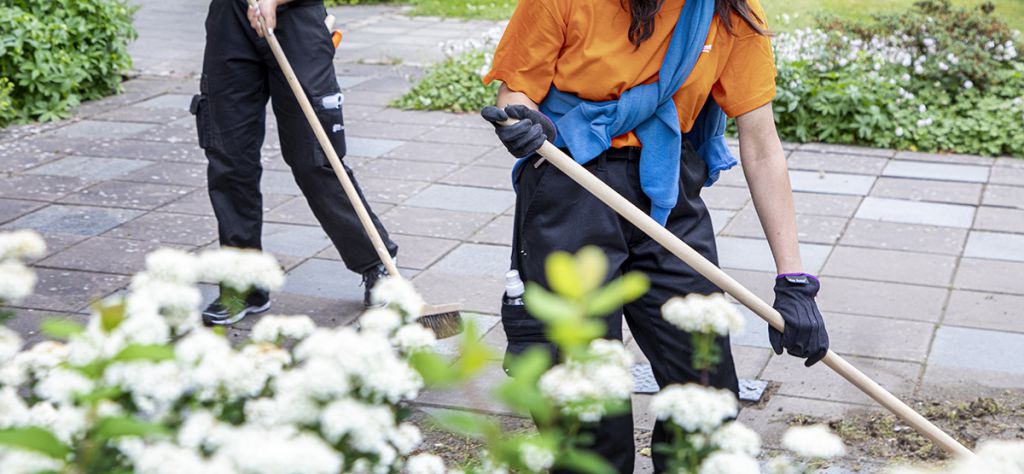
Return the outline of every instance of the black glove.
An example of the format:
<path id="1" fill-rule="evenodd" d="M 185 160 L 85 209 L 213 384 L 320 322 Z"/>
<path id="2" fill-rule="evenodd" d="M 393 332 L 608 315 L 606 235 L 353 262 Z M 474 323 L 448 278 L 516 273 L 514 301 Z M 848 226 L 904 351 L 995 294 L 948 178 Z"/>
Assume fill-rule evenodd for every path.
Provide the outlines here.
<path id="1" fill-rule="evenodd" d="M 790 355 L 806 359 L 805 366 L 810 366 L 816 363 L 826 355 L 829 347 L 829 340 L 824 321 L 814 299 L 820 288 L 820 284 L 816 277 L 806 274 L 795 274 L 777 276 L 775 287 L 776 298 L 773 306 L 782 316 L 785 322 L 784 333 L 769 326 L 769 340 L 776 354 L 782 354 L 784 347 Z"/>
<path id="2" fill-rule="evenodd" d="M 524 105 L 509 105 L 503 110 L 495 106 L 487 106 L 481 111 L 481 115 L 495 126 L 497 135 L 511 154 L 517 158 L 523 158 L 535 152 L 540 148 L 545 140 L 554 142 L 556 135 L 556 128 L 553 122 L 545 115 Z M 499 124 L 510 118 L 519 119 L 519 123 L 509 126 L 504 126 Z"/>

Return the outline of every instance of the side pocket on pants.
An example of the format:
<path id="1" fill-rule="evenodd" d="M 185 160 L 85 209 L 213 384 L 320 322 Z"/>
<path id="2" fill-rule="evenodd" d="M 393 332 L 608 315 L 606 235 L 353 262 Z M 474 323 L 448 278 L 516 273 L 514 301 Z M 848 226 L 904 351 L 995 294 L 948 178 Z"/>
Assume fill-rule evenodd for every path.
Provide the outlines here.
<path id="1" fill-rule="evenodd" d="M 193 96 L 190 106 L 190 111 L 196 118 L 196 122 L 198 141 L 199 146 L 204 149 L 210 149 L 213 145 L 213 136 L 212 119 L 210 116 L 209 103 L 207 95 L 201 93 Z"/>
<path id="2" fill-rule="evenodd" d="M 325 96 L 313 98 L 314 106 L 319 120 L 333 146 L 335 151 L 339 158 L 344 157 L 347 152 L 342 104 L 344 100 L 343 94 L 339 92 Z M 326 167 L 330 166 L 325 154 L 318 143 L 316 147 L 317 164 Z"/>
<path id="3" fill-rule="evenodd" d="M 526 311 L 524 305 L 511 305 L 502 303 L 501 314 L 502 323 L 508 342 L 503 366 L 508 371 L 510 356 L 515 356 L 521 354 L 534 346 L 544 346 L 551 352 L 553 362 L 557 354 L 554 347 L 547 339 L 544 333 L 544 324 L 532 316 Z"/>

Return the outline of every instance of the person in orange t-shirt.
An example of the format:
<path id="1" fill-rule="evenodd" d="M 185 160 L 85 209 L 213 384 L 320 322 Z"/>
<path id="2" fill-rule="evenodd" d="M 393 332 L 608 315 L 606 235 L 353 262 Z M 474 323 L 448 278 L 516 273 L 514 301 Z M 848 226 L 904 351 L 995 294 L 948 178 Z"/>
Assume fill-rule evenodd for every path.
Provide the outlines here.
<path id="1" fill-rule="evenodd" d="M 580 135 L 580 123 L 545 115 L 546 100 L 568 94 L 588 102 L 618 101 L 627 90 L 664 79 L 663 63 L 685 4 L 681 0 L 538 0 L 520 0 L 499 45 L 485 82 L 502 81 L 496 104 L 481 111 L 511 153 L 520 160 L 513 176 L 517 193 L 514 222 L 512 266 L 524 280 L 547 286 L 544 269 L 546 255 L 558 250 L 574 252 L 586 245 L 596 245 L 609 256 L 611 277 L 629 271 L 641 271 L 651 279 L 651 291 L 606 319 L 608 338 L 622 339 L 622 315 L 662 387 L 675 383 L 702 383 L 702 377 L 692 366 L 691 336 L 662 319 L 659 308 L 671 297 L 689 293 L 709 294 L 722 291 L 534 153 L 546 139 L 555 143 L 565 135 Z M 775 95 L 775 67 L 763 9 L 757 0 L 705 0 L 703 13 L 713 14 L 702 51 L 679 89 L 661 96 L 662 106 L 671 98 L 679 117 L 677 135 L 691 131 L 709 99 L 736 121 L 743 170 L 777 267 L 775 305 L 787 323 L 784 333 L 769 329 L 769 338 L 774 350 L 807 359 L 808 366 L 822 359 L 828 348 L 827 331 L 814 299 L 819 288 L 818 279 L 804 272 L 798 247 L 794 207 L 785 156 L 775 126 L 771 102 Z M 663 225 L 712 262 L 718 262 L 711 216 L 699 193 L 709 177 L 708 167 L 685 134 L 681 140 L 681 153 L 652 148 L 645 155 L 640 126 L 610 138 L 607 149 L 591 159 L 576 160 L 639 208 L 653 212 L 652 196 L 644 191 L 641 161 L 680 154 L 678 196 Z M 632 472 L 635 463 L 632 414 L 608 417 L 585 428 L 595 436 L 590 447 L 621 472 Z M 516 304 L 503 304 L 502 317 L 511 355 L 537 344 L 556 350 L 544 338 L 543 326 Z M 705 382 L 738 393 L 738 382 L 728 336 L 717 339 L 722 359 Z M 667 442 L 670 435 L 660 421 L 654 427 L 652 444 Z M 654 449 L 655 471 L 664 472 L 667 463 L 664 454 Z M 498 124 L 511 117 L 520 122 L 506 127 Z"/>

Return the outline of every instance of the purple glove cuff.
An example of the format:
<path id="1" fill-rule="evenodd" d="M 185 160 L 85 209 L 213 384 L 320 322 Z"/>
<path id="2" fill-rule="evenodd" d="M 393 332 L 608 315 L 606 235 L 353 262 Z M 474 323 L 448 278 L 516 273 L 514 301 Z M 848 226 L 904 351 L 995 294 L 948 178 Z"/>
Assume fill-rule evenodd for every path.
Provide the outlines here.
<path id="1" fill-rule="evenodd" d="M 777 279 L 789 277 L 794 276 L 804 276 L 810 278 L 816 282 L 820 283 L 819 279 L 814 275 L 806 273 L 787 273 L 785 274 L 781 274 L 777 275 Z"/>

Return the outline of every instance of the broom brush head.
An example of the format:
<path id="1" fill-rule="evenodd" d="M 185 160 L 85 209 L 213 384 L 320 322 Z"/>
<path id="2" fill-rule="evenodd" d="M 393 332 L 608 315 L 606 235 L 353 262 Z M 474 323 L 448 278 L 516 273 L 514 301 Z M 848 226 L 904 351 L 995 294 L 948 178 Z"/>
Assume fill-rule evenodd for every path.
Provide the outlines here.
<path id="1" fill-rule="evenodd" d="M 423 309 L 423 315 L 418 318 L 417 322 L 432 331 L 437 339 L 443 339 L 460 334 L 463 330 L 463 326 L 460 305 L 454 304 L 449 305 L 437 306 L 429 306 Z"/>

